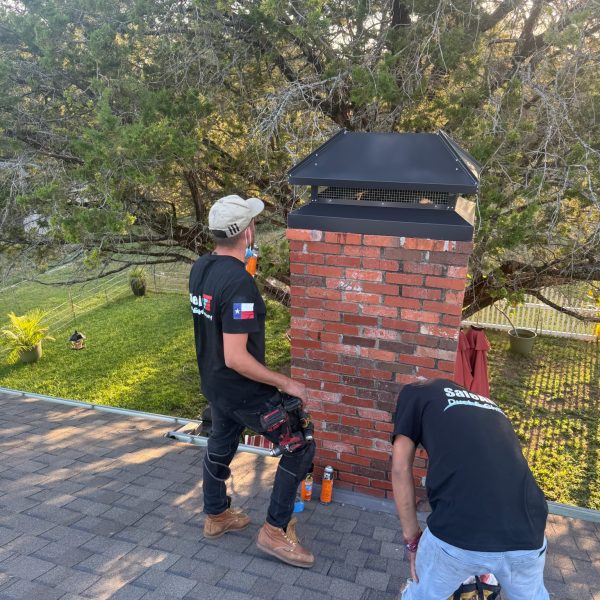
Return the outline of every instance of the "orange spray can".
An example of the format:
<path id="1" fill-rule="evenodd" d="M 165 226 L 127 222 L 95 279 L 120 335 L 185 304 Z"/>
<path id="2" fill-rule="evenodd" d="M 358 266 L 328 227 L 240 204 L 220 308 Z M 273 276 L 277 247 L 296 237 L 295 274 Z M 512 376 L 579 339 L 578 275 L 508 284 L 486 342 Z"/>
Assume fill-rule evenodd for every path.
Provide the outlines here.
<path id="1" fill-rule="evenodd" d="M 333 487 L 334 471 L 331 466 L 326 466 L 324 471 L 321 489 L 320 500 L 321 504 L 328 504 L 332 501 Z"/>
<path id="2" fill-rule="evenodd" d="M 313 479 L 313 475 L 314 465 L 311 465 L 311 467 L 305 478 L 301 484 L 301 497 L 304 502 L 308 502 L 311 501 L 312 497 Z"/>

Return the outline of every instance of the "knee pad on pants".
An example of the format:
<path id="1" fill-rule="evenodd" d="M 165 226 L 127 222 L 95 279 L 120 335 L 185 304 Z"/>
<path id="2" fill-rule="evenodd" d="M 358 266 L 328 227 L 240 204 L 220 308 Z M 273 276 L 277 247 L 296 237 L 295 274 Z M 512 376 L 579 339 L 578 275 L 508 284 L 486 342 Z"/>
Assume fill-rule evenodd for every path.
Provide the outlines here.
<path id="1" fill-rule="evenodd" d="M 204 464 L 205 470 L 214 480 L 225 482 L 231 475 L 231 470 L 229 466 L 219 461 L 219 455 L 214 455 L 211 457 L 209 452 L 206 452 L 204 456 Z"/>

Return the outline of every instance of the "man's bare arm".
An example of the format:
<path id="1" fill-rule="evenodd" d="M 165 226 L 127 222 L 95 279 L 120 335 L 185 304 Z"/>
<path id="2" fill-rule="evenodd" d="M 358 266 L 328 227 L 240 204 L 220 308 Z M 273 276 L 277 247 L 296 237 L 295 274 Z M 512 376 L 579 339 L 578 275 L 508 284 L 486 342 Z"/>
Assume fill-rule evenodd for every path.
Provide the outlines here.
<path id="1" fill-rule="evenodd" d="M 416 448 L 414 442 L 408 437 L 401 435 L 397 435 L 393 444 L 392 459 L 392 483 L 395 503 L 398 512 L 405 541 L 413 541 L 419 533 L 420 529 L 417 518 L 415 490 L 412 470 Z M 416 571 L 416 553 L 409 552 L 409 557 L 411 569 L 411 577 L 418 582 Z"/>
<path id="2" fill-rule="evenodd" d="M 226 366 L 234 370 L 243 376 L 254 381 L 271 385 L 290 395 L 306 400 L 306 388 L 303 384 L 293 380 L 285 375 L 278 373 L 269 369 L 258 361 L 248 352 L 247 348 L 248 334 L 243 333 L 239 334 L 233 334 L 223 333 L 224 353 L 224 358 Z"/>

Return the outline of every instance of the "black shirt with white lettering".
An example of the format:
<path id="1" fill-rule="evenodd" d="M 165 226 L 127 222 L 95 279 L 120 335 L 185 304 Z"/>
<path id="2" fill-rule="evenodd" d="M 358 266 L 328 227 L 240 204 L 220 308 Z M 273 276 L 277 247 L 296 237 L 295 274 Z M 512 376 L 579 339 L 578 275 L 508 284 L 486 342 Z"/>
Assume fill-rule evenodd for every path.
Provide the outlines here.
<path id="1" fill-rule="evenodd" d="M 524 457 L 517 437 L 509 421 L 500 408 L 490 399 L 470 392 L 449 380 L 440 379 L 421 384 L 406 385 L 399 395 L 394 421 L 394 437 L 399 434 L 409 437 L 416 445 L 421 444 L 429 454 L 429 466 L 426 481 L 427 492 L 432 511 L 427 523 L 432 533 L 445 542 L 467 550 L 496 552 L 542 548 L 548 510 L 544 495 L 536 483 Z"/>
<path id="2" fill-rule="evenodd" d="M 192 268 L 189 281 L 190 301 L 193 315 L 196 351 L 200 374 L 202 391 L 209 401 L 232 407 L 252 406 L 272 396 L 277 391 L 274 387 L 248 379 L 227 366 L 224 359 L 223 334 L 248 333 L 247 351 L 260 363 L 265 363 L 265 331 L 266 307 L 253 278 L 246 272 L 244 264 L 234 257 L 208 254 L 199 258 Z"/>

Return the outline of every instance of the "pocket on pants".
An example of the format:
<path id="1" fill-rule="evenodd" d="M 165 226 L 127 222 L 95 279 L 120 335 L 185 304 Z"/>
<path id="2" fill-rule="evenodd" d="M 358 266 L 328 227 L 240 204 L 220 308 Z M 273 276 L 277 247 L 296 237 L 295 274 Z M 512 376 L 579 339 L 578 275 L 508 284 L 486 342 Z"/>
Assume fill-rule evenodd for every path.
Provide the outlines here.
<path id="1" fill-rule="evenodd" d="M 519 552 L 515 555 L 514 553 L 510 558 L 511 564 L 516 565 L 521 565 L 529 563 L 534 563 L 538 560 L 545 560 L 546 553 L 547 549 L 547 541 L 544 537 L 544 542 L 541 548 L 529 551 L 523 552 Z"/>
<path id="2" fill-rule="evenodd" d="M 265 433 L 261 424 L 261 415 L 268 411 L 266 409 L 262 410 L 252 409 L 251 410 L 245 409 L 233 410 L 233 415 L 236 421 L 241 425 L 257 433 Z"/>
<path id="3" fill-rule="evenodd" d="M 487 572 L 486 566 L 481 559 L 476 553 L 453 546 L 443 542 L 432 535 L 437 551 L 436 558 L 439 570 L 447 570 L 448 573 L 464 572 L 468 572 L 467 576 L 472 575 L 476 575 Z M 465 577 L 460 581 L 464 581 Z"/>

